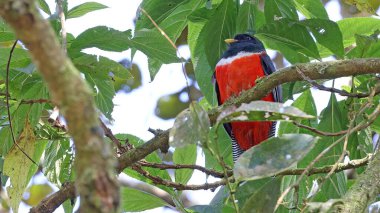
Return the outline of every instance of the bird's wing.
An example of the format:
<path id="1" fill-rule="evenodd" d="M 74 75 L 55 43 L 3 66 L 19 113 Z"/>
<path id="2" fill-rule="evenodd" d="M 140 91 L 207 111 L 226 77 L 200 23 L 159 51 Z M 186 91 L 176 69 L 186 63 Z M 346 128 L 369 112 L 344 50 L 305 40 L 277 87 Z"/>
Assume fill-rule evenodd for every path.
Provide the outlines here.
<path id="1" fill-rule="evenodd" d="M 261 61 L 264 71 L 265 75 L 269 75 L 276 71 L 272 61 L 268 55 L 267 54 L 263 54 L 259 57 L 261 57 Z M 275 87 L 272 92 L 275 102 L 281 102 L 283 101 L 282 96 L 282 90 L 280 85 L 276 87 Z"/>

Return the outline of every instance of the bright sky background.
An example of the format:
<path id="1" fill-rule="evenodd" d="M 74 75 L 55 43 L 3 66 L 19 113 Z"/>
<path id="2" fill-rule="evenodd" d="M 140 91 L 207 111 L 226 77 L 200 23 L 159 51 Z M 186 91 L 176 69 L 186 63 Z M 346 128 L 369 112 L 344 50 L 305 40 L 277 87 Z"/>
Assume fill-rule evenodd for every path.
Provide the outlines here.
<path id="1" fill-rule="evenodd" d="M 185 85 L 185 79 L 182 73 L 181 65 L 177 64 L 164 65 L 153 82 L 150 82 L 146 56 L 138 51 L 134 58 L 134 62 L 137 63 L 142 72 L 142 87 L 138 88 L 127 94 L 123 93 L 118 93 L 114 99 L 115 107 L 112 116 L 115 119 L 112 124 L 112 129 L 114 133 L 127 133 L 135 135 L 145 140 L 152 139 L 153 135 L 147 131 L 149 127 L 156 129 L 166 129 L 171 127 L 174 120 L 164 121 L 154 115 L 154 110 L 157 100 L 160 96 L 180 91 Z M 122 31 L 134 28 L 133 20 L 138 6 L 142 0 L 92 0 L 108 6 L 110 8 L 90 13 L 80 18 L 70 19 L 66 21 L 66 31 L 76 36 L 87 29 L 92 27 L 104 25 Z M 121 53 L 113 52 L 106 52 L 95 48 L 84 51 L 88 53 L 105 56 L 114 60 L 119 61 L 125 58 L 130 58 L 130 51 L 126 51 Z M 208 204 L 213 195 L 211 191 L 193 191 L 191 198 L 196 204 Z M 331 20 L 336 20 L 342 19 L 338 10 L 339 4 L 337 0 L 329 2 L 326 6 Z M 327 105 L 329 93 L 324 92 L 318 95 L 318 109 L 320 110 Z M 206 179 L 202 173 L 197 173 L 189 183 L 204 183 Z M 69 8 L 70 8 L 88 1 L 82 0 L 69 0 Z M 180 47 L 180 53 L 182 57 L 189 57 L 189 51 L 187 47 Z M 47 0 L 51 7 L 52 13 L 55 9 L 55 0 Z M 198 158 L 197 163 L 203 165 L 202 157 Z M 159 212 L 164 210 L 155 209 L 149 212 Z M 24 207 L 19 210 L 23 213 Z M 64 210 L 60 209 L 56 212 L 61 212 Z M 198 153 L 199 157 L 203 154 Z M 336 86 L 339 87 L 336 82 Z"/>

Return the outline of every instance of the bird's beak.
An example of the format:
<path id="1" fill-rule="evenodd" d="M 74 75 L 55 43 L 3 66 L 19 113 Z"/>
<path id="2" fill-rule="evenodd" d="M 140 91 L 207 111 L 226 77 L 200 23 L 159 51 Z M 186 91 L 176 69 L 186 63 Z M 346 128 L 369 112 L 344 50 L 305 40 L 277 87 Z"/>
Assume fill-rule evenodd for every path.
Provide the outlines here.
<path id="1" fill-rule="evenodd" d="M 236 39 L 225 39 L 224 41 L 228 44 L 229 44 L 233 43 L 237 41 Z"/>

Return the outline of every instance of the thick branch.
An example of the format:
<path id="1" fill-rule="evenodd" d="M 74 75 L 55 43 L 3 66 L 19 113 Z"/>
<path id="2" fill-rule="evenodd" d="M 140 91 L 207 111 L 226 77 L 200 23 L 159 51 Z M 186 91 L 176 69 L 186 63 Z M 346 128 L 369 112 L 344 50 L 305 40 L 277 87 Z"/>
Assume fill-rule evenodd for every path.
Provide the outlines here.
<path id="1" fill-rule="evenodd" d="M 52 212 L 59 206 L 69 198 L 74 199 L 76 195 L 75 191 L 75 187 L 74 183 L 69 183 L 65 185 L 59 190 L 59 191 L 44 199 L 40 202 L 37 206 L 30 209 L 30 213 L 41 213 Z"/>
<path id="2" fill-rule="evenodd" d="M 97 111 L 93 99 L 92 92 L 83 79 L 79 72 L 68 58 L 60 46 L 53 30 L 48 22 L 42 18 L 36 6 L 36 2 L 28 0 L 0 0 L 0 14 L 4 19 L 14 30 L 18 38 L 23 42 L 30 52 L 33 61 L 40 71 L 51 93 L 53 102 L 57 104 L 67 121 L 69 132 L 74 140 L 76 151 L 76 161 L 77 187 L 81 200 L 81 206 L 80 210 L 84 212 L 115 212 L 118 206 L 119 200 L 118 188 L 114 170 L 115 166 L 115 162 L 111 150 L 106 143 L 103 142 L 103 132 L 99 124 Z"/>
<path id="3" fill-rule="evenodd" d="M 346 194 L 343 198 L 343 204 L 338 206 L 338 212 L 364 212 L 371 201 L 372 203 L 380 193 L 380 154 L 378 151 L 373 157 L 364 173 L 360 175 L 355 183 Z"/>

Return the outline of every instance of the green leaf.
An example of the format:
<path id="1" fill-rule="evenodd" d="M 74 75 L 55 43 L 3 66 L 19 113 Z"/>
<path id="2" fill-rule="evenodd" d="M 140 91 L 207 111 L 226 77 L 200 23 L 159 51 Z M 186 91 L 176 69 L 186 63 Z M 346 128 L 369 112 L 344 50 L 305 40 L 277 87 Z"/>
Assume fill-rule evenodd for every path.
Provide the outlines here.
<path id="1" fill-rule="evenodd" d="M 63 177 L 62 170 L 64 165 L 63 164 L 66 157 L 66 156 L 71 155 L 72 150 L 70 146 L 70 140 L 68 138 L 57 140 L 50 140 L 46 146 L 44 157 L 43 166 L 44 170 L 44 174 L 50 182 L 60 185 L 64 183 L 65 182 L 60 182 L 66 178 L 60 178 L 60 176 Z M 71 175 L 67 173 L 68 176 Z M 59 165 L 61 166 L 57 166 L 57 164 Z"/>
<path id="2" fill-rule="evenodd" d="M 66 17 L 67 19 L 80 17 L 90 12 L 103 9 L 108 8 L 108 6 L 95 2 L 86 2 L 77 6 L 76 6 L 69 10 Z"/>
<path id="3" fill-rule="evenodd" d="M 178 39 L 181 34 L 186 26 L 188 22 L 188 16 L 190 15 L 201 6 L 204 1 L 205 0 L 195 0 L 191 1 L 183 1 L 183 3 L 178 5 L 170 14 L 162 20 L 159 25 L 164 32 L 168 35 L 170 39 L 174 42 Z"/>
<path id="4" fill-rule="evenodd" d="M 180 60 L 176 54 L 176 50 L 164 36 L 156 29 L 142 29 L 135 32 L 135 36 L 130 40 L 128 42 L 131 46 L 142 52 L 148 56 L 149 58 L 153 58 L 165 64 L 179 62 Z"/>
<path id="5" fill-rule="evenodd" d="M 180 147 L 176 148 L 173 154 L 173 163 L 176 164 L 189 164 L 193 165 L 196 163 L 197 153 L 197 148 L 196 144 L 191 144 L 184 147 Z M 192 175 L 194 170 L 190 169 L 176 169 L 175 172 L 175 182 L 177 183 L 186 184 L 190 179 Z"/>
<path id="6" fill-rule="evenodd" d="M 329 20 L 319 19 L 308 19 L 301 22 L 301 23 L 308 27 L 308 28 L 312 33 L 316 39 L 318 43 L 319 43 L 329 49 L 329 50 L 340 58 L 344 58 L 344 50 L 343 45 L 342 34 L 338 26 L 335 22 Z"/>
<path id="7" fill-rule="evenodd" d="M 238 187 L 236 196 L 239 201 L 239 205 L 242 212 L 274 212 L 278 197 L 281 195 L 280 187 L 281 185 L 281 178 L 275 177 L 277 178 L 267 178 L 260 180 L 249 181 L 245 183 Z"/>
<path id="8" fill-rule="evenodd" d="M 261 27 L 265 24 L 265 18 L 264 14 L 258 7 L 257 3 L 253 3 L 252 1 L 244 1 L 242 5 L 240 6 L 236 24 L 236 32 L 239 33 L 255 32 Z"/>
<path id="9" fill-rule="evenodd" d="M 43 147 L 39 146 L 39 142 L 36 138 L 34 134 L 33 130 L 28 121 L 26 121 L 25 126 L 20 136 L 17 140 L 18 146 L 14 145 L 7 155 L 5 156 L 4 165 L 3 171 L 5 175 L 9 176 L 11 185 L 7 187 L 7 191 L 9 196 L 11 206 L 14 212 L 18 212 L 18 208 L 22 198 L 24 191 L 32 176 L 38 170 L 38 166 L 33 163 L 28 157 L 32 158 L 35 162 L 39 162 L 39 160 L 42 154 Z M 25 153 L 20 150 L 21 148 Z"/>
<path id="10" fill-rule="evenodd" d="M 170 146 L 175 147 L 183 147 L 189 144 L 194 144 L 198 142 L 204 144 L 208 139 L 208 135 L 210 126 L 210 122 L 206 111 L 195 102 L 190 104 L 189 109 L 182 112 L 178 115 L 171 130 L 169 134 L 169 142 Z"/>
<path id="11" fill-rule="evenodd" d="M 212 68 L 214 67 L 224 51 L 228 48 L 224 40 L 229 38 L 233 38 L 235 33 L 236 23 L 237 10 L 236 5 L 233 0 L 223 0 L 221 4 L 215 9 L 215 11 L 203 28 L 199 39 L 204 39 L 204 48 L 206 55 L 208 61 Z"/>
<path id="12" fill-rule="evenodd" d="M 38 0 L 38 4 L 40 9 L 46 13 L 46 14 L 51 15 L 51 12 L 49 6 L 46 2 L 45 0 Z"/>
<path id="13" fill-rule="evenodd" d="M 73 60 L 74 65 L 82 72 L 90 75 L 94 78 L 101 80 L 112 80 L 112 76 L 118 77 L 124 80 L 131 78 L 132 76 L 128 68 L 119 63 L 105 57 L 101 56 L 91 55 L 83 53 L 79 53 Z"/>
<path id="14" fill-rule="evenodd" d="M 140 7 L 145 10 L 152 19 L 158 24 L 159 24 L 181 5 L 188 2 L 190 0 L 167 0 L 163 1 L 151 0 L 144 0 L 139 7 Z M 152 22 L 145 14 L 140 11 L 137 13 L 136 30 L 140 30 L 144 28 L 148 28 L 149 29 L 154 28 L 154 26 Z"/>
<path id="15" fill-rule="evenodd" d="M 324 7 L 323 3 L 319 0 L 294 0 L 295 5 L 298 11 L 299 11 L 308 19 L 314 18 L 325 19 L 329 19 L 328 15 Z"/>
<path id="16" fill-rule="evenodd" d="M 93 78 L 93 76 L 89 74 L 85 74 L 85 77 L 87 81 L 94 91 L 95 95 L 95 102 L 100 111 L 109 119 L 112 120 L 112 115 L 114 105 L 112 100 L 115 95 L 115 91 L 114 89 L 113 82 L 110 80 L 105 80 Z"/>
<path id="17" fill-rule="evenodd" d="M 208 205 L 196 205 L 191 207 L 188 209 L 192 210 L 197 213 L 232 213 L 236 212 L 234 208 L 229 206 L 223 205 L 215 207 L 216 206 Z"/>
<path id="18" fill-rule="evenodd" d="M 121 31 L 116 30 L 105 26 L 98 26 L 93 28 L 88 29 L 80 34 L 71 44 L 70 48 L 68 50 L 69 53 L 75 53 L 82 49 L 94 47 L 107 51 L 113 51 L 120 52 L 126 50 L 130 48 L 129 40 L 131 37 L 131 30 Z"/>
<path id="19" fill-rule="evenodd" d="M 11 29 L 3 20 L 0 20 L 0 42 L 14 42 L 16 40 L 14 32 Z M 5 44 L 4 46 L 6 46 Z"/>
<path id="20" fill-rule="evenodd" d="M 298 20 L 298 15 L 295 7 L 292 0 L 266 0 L 265 2 L 264 11 L 267 24 L 283 18 L 287 18 L 293 20 Z"/>
<path id="21" fill-rule="evenodd" d="M 283 44 L 294 51 L 316 59 L 320 59 L 319 53 L 316 45 L 313 39 L 309 33 L 306 27 L 298 22 L 287 19 L 280 19 L 282 20 L 275 21 L 270 24 L 266 25 L 257 31 L 259 32 L 255 35 L 270 47 L 278 48 L 281 53 L 281 49 L 279 49 Z"/>
<path id="22" fill-rule="evenodd" d="M 375 32 L 374 34 L 369 36 L 361 35 L 355 35 L 356 43 L 356 47 L 347 53 L 347 57 L 350 58 L 363 58 L 380 57 L 380 43 L 377 37 L 379 33 L 380 32 Z"/>
<path id="23" fill-rule="evenodd" d="M 191 54 L 192 64 L 193 62 L 195 76 L 198 84 L 202 93 L 206 98 L 211 105 L 217 105 L 216 94 L 214 91 L 214 85 L 210 83 L 212 78 L 213 73 L 213 69 L 208 63 L 205 51 L 205 41 L 202 39 L 200 39 L 200 34 L 206 22 L 190 22 L 188 26 L 189 32 L 188 38 L 188 42 Z"/>
<path id="24" fill-rule="evenodd" d="M 344 119 L 342 115 L 341 110 L 337 101 L 334 93 L 332 93 L 330 99 L 328 106 L 322 111 L 320 118 L 320 122 L 316 129 L 327 132 L 337 132 L 343 130 L 343 125 Z M 322 186 L 320 191 L 313 197 L 313 201 L 326 201 L 333 198 L 339 198 L 346 193 L 346 181 L 345 176 L 343 172 L 339 172 L 332 175 Z M 315 146 L 303 160 L 298 163 L 298 168 L 305 168 L 329 145 L 336 141 L 339 137 L 329 137 L 325 136 L 320 139 L 315 145 Z M 337 145 L 324 155 L 319 161 L 315 163 L 315 167 L 335 164 L 342 152 L 343 148 L 342 143 Z M 301 187 L 300 186 L 300 190 L 306 191 L 305 196 L 306 196 L 311 187 L 311 183 L 319 177 L 323 177 L 325 175 L 316 175 L 307 179 L 306 184 Z"/>
<path id="25" fill-rule="evenodd" d="M 15 48 L 13 52 L 11 65 L 12 69 L 19 68 L 24 68 L 30 65 L 31 61 L 29 54 L 25 49 L 19 48 Z M 11 48 L 0 48 L 0 55 L 4 56 L 2 57 L 0 57 L 0 69 L 5 70 L 6 70 L 6 66 L 8 62 L 8 58 L 10 51 Z M 5 80 L 5 72 L 0 72 L 2 74 L 0 74 Z"/>
<path id="26" fill-rule="evenodd" d="M 153 58 L 148 58 L 148 65 L 150 77 L 151 81 L 153 81 L 156 75 L 159 71 L 162 65 L 163 64 L 159 61 Z"/>
<path id="27" fill-rule="evenodd" d="M 284 106 L 284 104 L 275 102 L 259 101 L 253 101 L 247 104 L 244 103 L 239 107 L 235 109 L 234 108 L 229 108 L 220 113 L 217 119 L 217 123 L 224 123 L 234 121 L 264 121 L 283 120 L 287 120 L 310 119 L 315 117 L 310 115 L 303 112 L 297 108 L 289 106 Z"/>
<path id="28" fill-rule="evenodd" d="M 239 180 L 247 180 L 260 179 L 260 178 L 272 176 L 290 167 L 296 163 L 301 159 L 313 148 L 317 138 L 304 134 L 288 134 L 280 137 L 273 137 L 256 146 L 252 147 L 241 155 L 237 160 L 234 167 L 234 177 Z"/>
<path id="29" fill-rule="evenodd" d="M 375 29 L 380 29 L 380 20 L 376 18 L 368 17 L 356 17 L 354 18 L 346 18 L 337 22 L 338 25 L 342 33 L 343 39 L 343 43 L 345 48 L 355 43 L 355 36 L 356 34 L 363 35 L 369 35 L 373 33 Z"/>
<path id="30" fill-rule="evenodd" d="M 138 212 L 146 210 L 164 206 L 169 206 L 169 204 L 165 202 L 165 201 L 158 197 L 143 191 L 127 187 L 123 187 L 121 190 L 121 205 L 122 211 L 131 212 Z"/>
<path id="31" fill-rule="evenodd" d="M 297 98 L 292 104 L 291 106 L 295 107 L 310 115 L 315 116 L 315 118 L 313 119 L 302 120 L 300 123 L 311 127 L 316 127 L 317 123 L 317 111 L 313 96 L 310 90 L 310 89 L 302 93 L 302 95 Z M 278 131 L 278 135 L 281 135 L 291 133 L 312 134 L 314 134 L 312 132 L 296 126 L 292 123 L 290 122 L 284 121 L 280 123 L 280 126 Z"/>
<path id="32" fill-rule="evenodd" d="M 216 126 L 213 126 L 210 131 L 209 138 L 216 138 L 217 144 L 211 144 L 213 145 L 217 145 L 219 149 L 221 155 L 223 159 L 228 166 L 233 166 L 232 154 L 231 139 L 229 135 L 227 133 L 224 128 L 217 128 L 217 130 L 215 130 Z M 206 168 L 212 168 L 219 171 L 222 171 L 222 168 L 214 155 L 212 155 L 210 151 L 207 148 L 209 147 L 205 146 L 207 147 L 202 147 L 205 154 L 205 162 Z"/>

